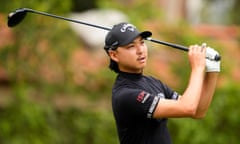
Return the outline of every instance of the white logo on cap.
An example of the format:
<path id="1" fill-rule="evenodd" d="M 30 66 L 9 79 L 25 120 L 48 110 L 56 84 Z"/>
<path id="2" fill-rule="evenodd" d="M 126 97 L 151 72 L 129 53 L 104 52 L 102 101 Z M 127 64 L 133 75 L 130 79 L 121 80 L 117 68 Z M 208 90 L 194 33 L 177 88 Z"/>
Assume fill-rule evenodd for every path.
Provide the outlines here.
<path id="1" fill-rule="evenodd" d="M 135 26 L 131 24 L 124 24 L 120 30 L 122 32 L 126 32 L 126 30 L 132 31 L 132 33 L 135 29 Z"/>

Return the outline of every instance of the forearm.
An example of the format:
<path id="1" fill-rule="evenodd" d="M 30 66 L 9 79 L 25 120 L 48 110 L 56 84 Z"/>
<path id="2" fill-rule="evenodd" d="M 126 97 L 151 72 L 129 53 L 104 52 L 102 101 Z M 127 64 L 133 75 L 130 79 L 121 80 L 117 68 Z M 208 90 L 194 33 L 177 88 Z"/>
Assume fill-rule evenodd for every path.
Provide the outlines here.
<path id="1" fill-rule="evenodd" d="M 215 90 L 217 82 L 218 76 L 219 73 L 217 72 L 209 72 L 211 73 L 206 73 L 203 84 L 203 88 L 201 94 L 201 98 L 199 102 L 198 108 L 197 109 L 196 118 L 200 118 L 204 117 L 211 103 Z"/>
<path id="2" fill-rule="evenodd" d="M 188 85 L 185 91 L 182 96 L 180 96 L 178 100 L 162 99 L 158 102 L 158 105 L 155 111 L 153 116 L 154 118 L 173 117 L 193 117 L 195 116 L 198 105 L 200 99 L 202 86 L 203 84 L 204 76 L 204 71 L 200 70 L 202 71 L 192 71 L 190 76 Z"/>
<path id="3" fill-rule="evenodd" d="M 187 107 L 187 111 L 189 108 L 192 112 L 192 114 L 195 114 L 197 110 L 201 96 L 201 93 L 203 88 L 204 76 L 204 72 L 202 71 L 193 71 L 191 74 L 187 89 L 185 91 L 180 99 L 184 106 Z"/>

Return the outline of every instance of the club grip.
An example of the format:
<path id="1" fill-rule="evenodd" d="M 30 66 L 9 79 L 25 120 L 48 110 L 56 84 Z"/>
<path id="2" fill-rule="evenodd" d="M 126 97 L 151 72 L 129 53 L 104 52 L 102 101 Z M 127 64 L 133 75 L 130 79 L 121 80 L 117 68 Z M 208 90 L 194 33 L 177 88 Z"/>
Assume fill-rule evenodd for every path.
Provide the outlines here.
<path id="1" fill-rule="evenodd" d="M 216 61 L 220 61 L 221 60 L 221 56 L 219 55 L 215 55 L 214 61 L 215 60 Z"/>

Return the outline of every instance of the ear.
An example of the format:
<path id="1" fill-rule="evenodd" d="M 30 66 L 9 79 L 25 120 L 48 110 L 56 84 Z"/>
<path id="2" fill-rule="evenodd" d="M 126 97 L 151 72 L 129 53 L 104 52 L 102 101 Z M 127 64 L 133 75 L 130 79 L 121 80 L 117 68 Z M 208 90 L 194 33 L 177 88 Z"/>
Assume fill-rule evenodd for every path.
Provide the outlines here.
<path id="1" fill-rule="evenodd" d="M 116 62 L 118 62 L 117 52 L 112 50 L 108 50 L 110 51 L 108 52 L 111 59 L 115 61 Z"/>

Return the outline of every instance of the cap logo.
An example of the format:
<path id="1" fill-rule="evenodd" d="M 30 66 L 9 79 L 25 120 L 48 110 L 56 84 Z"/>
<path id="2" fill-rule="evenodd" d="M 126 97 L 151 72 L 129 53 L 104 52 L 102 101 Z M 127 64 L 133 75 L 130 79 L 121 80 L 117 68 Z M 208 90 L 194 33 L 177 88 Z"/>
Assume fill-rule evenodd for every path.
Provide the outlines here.
<path id="1" fill-rule="evenodd" d="M 133 32 L 134 30 L 135 32 L 135 26 L 131 24 L 124 24 L 120 30 L 122 32 L 126 32 L 128 30 Z"/>

